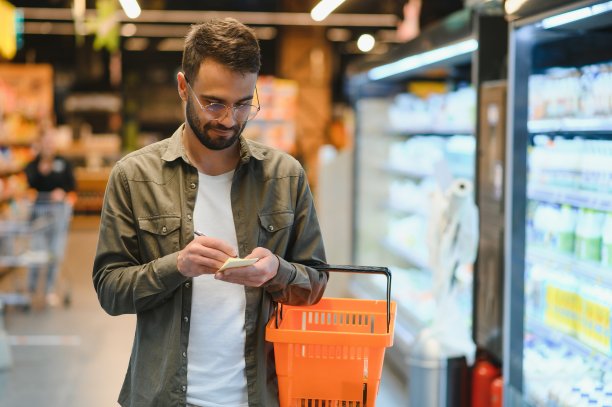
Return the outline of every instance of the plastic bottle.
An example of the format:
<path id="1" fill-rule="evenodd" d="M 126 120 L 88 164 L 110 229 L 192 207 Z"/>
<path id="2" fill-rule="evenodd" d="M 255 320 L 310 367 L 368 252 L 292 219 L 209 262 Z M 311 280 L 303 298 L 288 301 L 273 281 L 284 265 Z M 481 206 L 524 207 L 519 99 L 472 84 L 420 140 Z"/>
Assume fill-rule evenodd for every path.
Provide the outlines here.
<path id="1" fill-rule="evenodd" d="M 601 252 L 602 265 L 605 267 L 612 267 L 612 212 L 608 212 L 605 217 L 602 235 L 602 254 Z"/>
<path id="2" fill-rule="evenodd" d="M 604 213 L 590 209 L 583 208 L 579 213 L 576 229 L 576 255 L 578 259 L 594 261 L 600 262 L 601 258 L 601 252 L 602 234 L 604 217 Z"/>
<path id="3" fill-rule="evenodd" d="M 576 209 L 568 205 L 562 205 L 559 211 L 558 233 L 555 241 L 557 250 L 561 252 L 570 254 L 574 252 L 575 239 L 576 225 L 577 213 Z M 612 228 L 611 230 L 611 236 L 612 234 Z"/>

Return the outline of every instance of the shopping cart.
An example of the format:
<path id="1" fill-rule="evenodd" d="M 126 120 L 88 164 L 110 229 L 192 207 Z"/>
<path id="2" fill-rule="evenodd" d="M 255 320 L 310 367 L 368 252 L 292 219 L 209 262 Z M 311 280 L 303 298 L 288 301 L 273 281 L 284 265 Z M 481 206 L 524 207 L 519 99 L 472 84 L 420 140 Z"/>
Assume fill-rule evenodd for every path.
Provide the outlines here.
<path id="1" fill-rule="evenodd" d="M 68 230 L 72 215 L 72 207 L 69 203 L 38 200 L 34 204 L 26 201 L 15 203 L 4 219 L 0 220 L 0 280 L 11 275 L 17 283 L 13 284 L 13 290 L 0 292 L 0 301 L 7 305 L 15 305 L 29 308 L 32 304 L 32 294 L 37 292 L 39 283 L 41 277 L 58 279 L 49 283 L 57 287 L 62 286 L 64 304 L 68 305 L 71 301 L 71 293 L 69 285 L 65 282 L 59 271 L 64 254 Z M 18 270 L 28 270 L 28 282 L 24 285 L 22 275 L 16 276 Z"/>
<path id="2" fill-rule="evenodd" d="M 396 303 L 390 300 L 391 286 L 391 272 L 385 267 L 338 266 L 327 265 L 314 267 L 321 271 L 375 274 L 384 274 L 387 278 L 387 301 L 379 300 L 332 298 L 323 297 L 317 304 L 309 306 L 284 306 L 279 304 L 275 313 L 266 326 L 266 340 L 273 343 L 274 347 L 280 402 L 280 407 L 375 407 L 382 371 L 385 349 L 393 345 L 394 324 L 396 312 Z"/>

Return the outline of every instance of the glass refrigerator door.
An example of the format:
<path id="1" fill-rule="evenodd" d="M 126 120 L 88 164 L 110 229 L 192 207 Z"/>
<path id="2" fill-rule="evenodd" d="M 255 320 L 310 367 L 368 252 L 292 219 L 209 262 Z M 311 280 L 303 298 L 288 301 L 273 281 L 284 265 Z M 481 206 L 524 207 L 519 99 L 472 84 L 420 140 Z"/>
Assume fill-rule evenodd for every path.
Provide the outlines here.
<path id="1" fill-rule="evenodd" d="M 506 269 L 504 364 L 505 406 L 612 406 L 612 61 L 612 1 L 586 3 L 513 22 L 511 29 L 510 75 L 507 172 Z"/>
<path id="2" fill-rule="evenodd" d="M 402 92 L 384 97 L 368 97 L 360 99 L 356 105 L 358 136 L 356 206 L 355 264 L 387 265 L 393 273 L 393 295 L 398 304 L 398 326 L 402 333 L 397 336 L 401 348 L 407 349 L 415 335 L 430 322 L 434 314 L 434 275 L 428 238 L 435 217 L 439 216 L 431 197 L 435 192 L 442 191 L 455 180 L 463 179 L 473 183 L 475 152 L 474 124 L 476 95 L 472 87 L 466 86 L 422 98 L 410 93 Z M 471 264 L 460 266 L 454 275 L 455 288 L 467 332 L 471 324 L 472 276 Z M 359 297 L 381 298 L 385 290 L 384 279 L 362 277 L 352 281 L 351 291 Z"/>

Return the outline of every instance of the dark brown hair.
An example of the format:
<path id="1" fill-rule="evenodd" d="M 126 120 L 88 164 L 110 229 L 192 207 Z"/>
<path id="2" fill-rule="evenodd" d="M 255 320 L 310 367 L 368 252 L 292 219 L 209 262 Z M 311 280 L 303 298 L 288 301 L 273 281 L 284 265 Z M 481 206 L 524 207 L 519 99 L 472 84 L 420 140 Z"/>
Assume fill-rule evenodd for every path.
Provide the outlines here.
<path id="1" fill-rule="evenodd" d="M 252 29 L 232 18 L 217 19 L 209 20 L 200 24 L 192 25 L 186 37 L 182 61 L 182 69 L 188 81 L 192 82 L 195 78 L 202 62 L 208 58 L 212 59 L 237 72 L 244 73 L 258 73 L 261 65 L 260 48 L 255 34 Z"/>

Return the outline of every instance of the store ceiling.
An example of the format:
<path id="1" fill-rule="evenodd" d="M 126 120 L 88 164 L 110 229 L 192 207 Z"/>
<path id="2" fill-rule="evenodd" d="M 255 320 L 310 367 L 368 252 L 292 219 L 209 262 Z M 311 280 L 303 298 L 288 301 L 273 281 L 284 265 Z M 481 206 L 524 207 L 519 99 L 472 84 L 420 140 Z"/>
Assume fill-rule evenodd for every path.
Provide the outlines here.
<path id="1" fill-rule="evenodd" d="M 341 29 L 345 31 L 342 35 L 337 32 L 327 36 L 332 41 L 354 42 L 358 36 L 366 32 L 372 34 L 381 42 L 397 42 L 395 31 L 403 16 L 403 6 L 409 0 L 346 0 L 327 18 L 321 22 L 315 22 L 310 16 L 310 10 L 319 0 L 138 0 L 143 12 L 137 19 L 131 20 L 121 13 L 118 18 L 124 23 L 134 23 L 137 27 L 135 37 L 159 37 L 183 38 L 187 25 L 212 17 L 231 16 L 259 30 L 258 37 L 263 41 L 275 38 L 277 28 L 284 26 L 324 26 L 334 30 Z M 72 7 L 74 0 L 10 0 L 14 5 L 23 9 L 25 20 L 24 28 L 26 34 L 74 35 L 74 29 Z M 429 23 L 447 15 L 463 6 L 463 0 L 424 0 L 421 9 L 421 23 Z M 88 16 L 94 15 L 96 0 L 83 0 L 86 5 Z"/>
<path id="2" fill-rule="evenodd" d="M 189 25 L 213 16 L 232 16 L 254 28 L 261 42 L 263 59 L 262 74 L 275 74 L 278 62 L 278 40 L 286 27 L 322 25 L 336 57 L 335 76 L 340 77 L 346 64 L 351 60 L 363 56 L 355 44 L 358 36 L 366 32 L 373 34 L 381 44 L 377 52 L 383 52 L 397 40 L 396 29 L 402 15 L 402 9 L 407 0 L 347 0 L 322 22 L 316 23 L 310 16 L 310 10 L 319 0 L 138 0 L 142 10 L 141 16 L 135 20 L 131 20 L 121 13 L 119 17 L 123 27 L 133 24 L 130 28 L 136 33 L 122 32 L 121 43 L 124 68 L 137 70 L 158 68 L 172 73 L 179 66 L 184 37 Z M 75 27 L 71 8 L 75 0 L 8 0 L 15 6 L 24 10 L 24 46 L 15 58 L 15 62 L 50 62 L 60 71 L 77 71 L 76 77 L 65 81 L 72 84 L 94 83 L 103 88 L 107 82 L 108 70 L 99 67 L 110 64 L 107 55 L 92 51 L 93 37 L 88 35 L 85 43 L 75 41 Z M 458 7 L 462 7 L 462 0 L 423 0 L 422 15 L 430 19 L 441 18 Z M 85 0 L 88 16 L 95 15 L 96 0 Z"/>
<path id="3" fill-rule="evenodd" d="M 139 3 L 142 9 L 155 10 L 213 10 L 267 12 L 308 12 L 317 1 L 299 0 L 140 0 Z M 364 13 L 377 14 L 394 13 L 400 10 L 404 0 L 348 0 L 337 8 L 337 13 Z M 73 0 L 16 0 L 10 2 L 20 7 L 71 7 Z M 88 8 L 94 8 L 96 1 L 86 0 Z"/>

